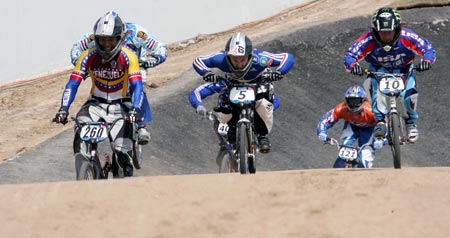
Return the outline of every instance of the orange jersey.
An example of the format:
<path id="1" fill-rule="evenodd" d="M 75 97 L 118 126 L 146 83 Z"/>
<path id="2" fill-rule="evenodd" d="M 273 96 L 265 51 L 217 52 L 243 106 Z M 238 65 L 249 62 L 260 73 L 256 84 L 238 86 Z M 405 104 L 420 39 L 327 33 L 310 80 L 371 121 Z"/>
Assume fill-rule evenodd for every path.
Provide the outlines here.
<path id="1" fill-rule="evenodd" d="M 320 120 L 317 128 L 318 132 L 326 132 L 327 129 L 332 127 L 339 119 L 342 119 L 353 125 L 363 128 L 373 127 L 378 123 L 374 116 L 371 105 L 367 102 L 364 102 L 362 109 L 358 113 L 354 113 L 350 111 L 345 102 L 341 102 L 331 110 L 326 113 Z"/>

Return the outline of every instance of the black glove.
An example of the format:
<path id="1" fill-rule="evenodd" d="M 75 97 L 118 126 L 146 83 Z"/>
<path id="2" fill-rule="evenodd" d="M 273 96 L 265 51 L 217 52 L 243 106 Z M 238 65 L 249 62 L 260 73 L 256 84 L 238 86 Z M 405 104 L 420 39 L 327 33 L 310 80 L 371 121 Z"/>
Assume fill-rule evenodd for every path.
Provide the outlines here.
<path id="1" fill-rule="evenodd" d="M 269 71 L 264 73 L 263 74 L 263 78 L 267 79 L 271 81 L 278 81 L 282 79 L 283 77 L 283 76 L 280 72 L 276 71 Z"/>
<path id="2" fill-rule="evenodd" d="M 154 67 L 158 65 L 159 64 L 159 60 L 158 59 L 153 57 L 149 57 L 149 58 L 142 62 L 142 67 L 144 67 L 146 69 Z"/>
<path id="3" fill-rule="evenodd" d="M 58 112 L 56 114 L 54 119 L 53 120 L 54 122 L 63 124 L 64 126 L 67 122 L 68 124 L 68 114 L 69 116 L 68 110 L 64 108 L 60 108 Z"/>
<path id="4" fill-rule="evenodd" d="M 419 64 L 418 64 L 417 68 L 416 66 L 417 71 L 421 72 L 431 69 L 431 63 L 428 61 L 423 61 Z"/>
<path id="5" fill-rule="evenodd" d="M 355 64 L 351 69 L 351 71 L 350 72 L 355 75 L 362 76 L 363 74 L 363 69 L 359 64 Z"/>
<path id="6" fill-rule="evenodd" d="M 218 81 L 218 75 L 217 77 L 214 73 L 210 72 L 208 73 L 203 76 L 203 80 L 207 82 L 212 82 L 214 83 Z"/>
<path id="7" fill-rule="evenodd" d="M 125 118 L 127 122 L 137 122 L 139 121 L 140 111 L 138 108 L 131 108 L 131 110 L 127 113 L 126 118 Z"/>

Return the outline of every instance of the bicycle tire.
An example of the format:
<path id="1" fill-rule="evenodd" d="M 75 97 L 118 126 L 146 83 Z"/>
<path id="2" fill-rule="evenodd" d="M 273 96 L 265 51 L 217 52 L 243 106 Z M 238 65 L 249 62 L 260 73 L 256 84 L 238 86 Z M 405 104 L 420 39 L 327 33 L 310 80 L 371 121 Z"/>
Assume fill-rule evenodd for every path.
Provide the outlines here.
<path id="1" fill-rule="evenodd" d="M 77 179 L 78 180 L 95 180 L 100 178 L 100 168 L 97 163 L 91 163 L 91 162 L 86 160 L 87 161 L 82 161 Z"/>
<path id="2" fill-rule="evenodd" d="M 247 129 L 246 124 L 242 123 L 241 123 L 238 130 L 238 136 L 239 150 L 239 154 L 240 164 L 239 162 L 240 167 L 239 169 L 241 174 L 245 174 L 248 173 L 248 151 L 249 145 L 248 140 Z"/>
<path id="3" fill-rule="evenodd" d="M 133 153 L 132 160 L 133 166 L 137 169 L 141 169 L 142 159 L 142 153 L 141 144 L 140 146 L 136 140 L 133 145 Z"/>
<path id="4" fill-rule="evenodd" d="M 398 114 L 394 113 L 390 116 L 391 137 L 392 139 L 391 150 L 393 154 L 393 164 L 395 169 L 400 169 L 401 167 L 401 159 L 400 138 L 400 118 Z"/>

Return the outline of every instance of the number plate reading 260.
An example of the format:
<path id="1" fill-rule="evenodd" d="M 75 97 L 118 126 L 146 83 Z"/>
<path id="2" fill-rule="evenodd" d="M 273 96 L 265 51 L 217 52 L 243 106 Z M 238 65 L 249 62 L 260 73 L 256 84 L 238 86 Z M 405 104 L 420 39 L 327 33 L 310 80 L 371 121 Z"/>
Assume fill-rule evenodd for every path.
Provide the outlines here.
<path id="1" fill-rule="evenodd" d="M 357 159 L 357 149 L 349 147 L 341 147 L 339 151 L 339 157 L 342 159 L 352 161 L 356 159 Z"/>
<path id="2" fill-rule="evenodd" d="M 255 93 L 253 88 L 249 86 L 240 86 L 238 87 L 233 87 L 230 92 L 230 100 L 233 104 L 237 104 L 241 103 L 248 104 L 252 103 L 255 99 Z"/>
<path id="3" fill-rule="evenodd" d="M 108 136 L 107 130 L 107 126 L 103 124 L 96 124 L 92 125 L 85 125 L 81 128 L 80 137 L 83 141 L 90 141 L 95 140 L 93 141 L 99 142 L 104 140 L 109 137 Z"/>

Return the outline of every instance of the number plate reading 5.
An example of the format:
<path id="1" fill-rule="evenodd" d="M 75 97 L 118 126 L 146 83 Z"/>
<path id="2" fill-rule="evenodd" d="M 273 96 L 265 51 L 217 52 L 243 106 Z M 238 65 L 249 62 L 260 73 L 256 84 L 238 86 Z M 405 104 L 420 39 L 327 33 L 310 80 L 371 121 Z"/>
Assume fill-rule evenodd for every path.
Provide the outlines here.
<path id="1" fill-rule="evenodd" d="M 404 83 L 401 77 L 385 77 L 380 80 L 380 91 L 384 94 L 399 93 L 404 90 Z"/>
<path id="2" fill-rule="evenodd" d="M 357 149 L 348 147 L 341 147 L 339 151 L 339 155 L 338 155 L 341 159 L 353 161 L 353 160 L 357 159 Z"/>
<path id="3" fill-rule="evenodd" d="M 233 87 L 230 92 L 230 101 L 235 104 L 241 103 L 248 104 L 252 103 L 255 99 L 255 93 L 253 88 L 249 86 L 241 86 L 237 87 Z"/>
<path id="4" fill-rule="evenodd" d="M 106 125 L 85 125 L 81 128 L 80 137 L 83 141 L 89 141 L 94 140 L 97 142 L 99 142 L 105 140 L 107 137 L 108 139 L 108 134 Z"/>

